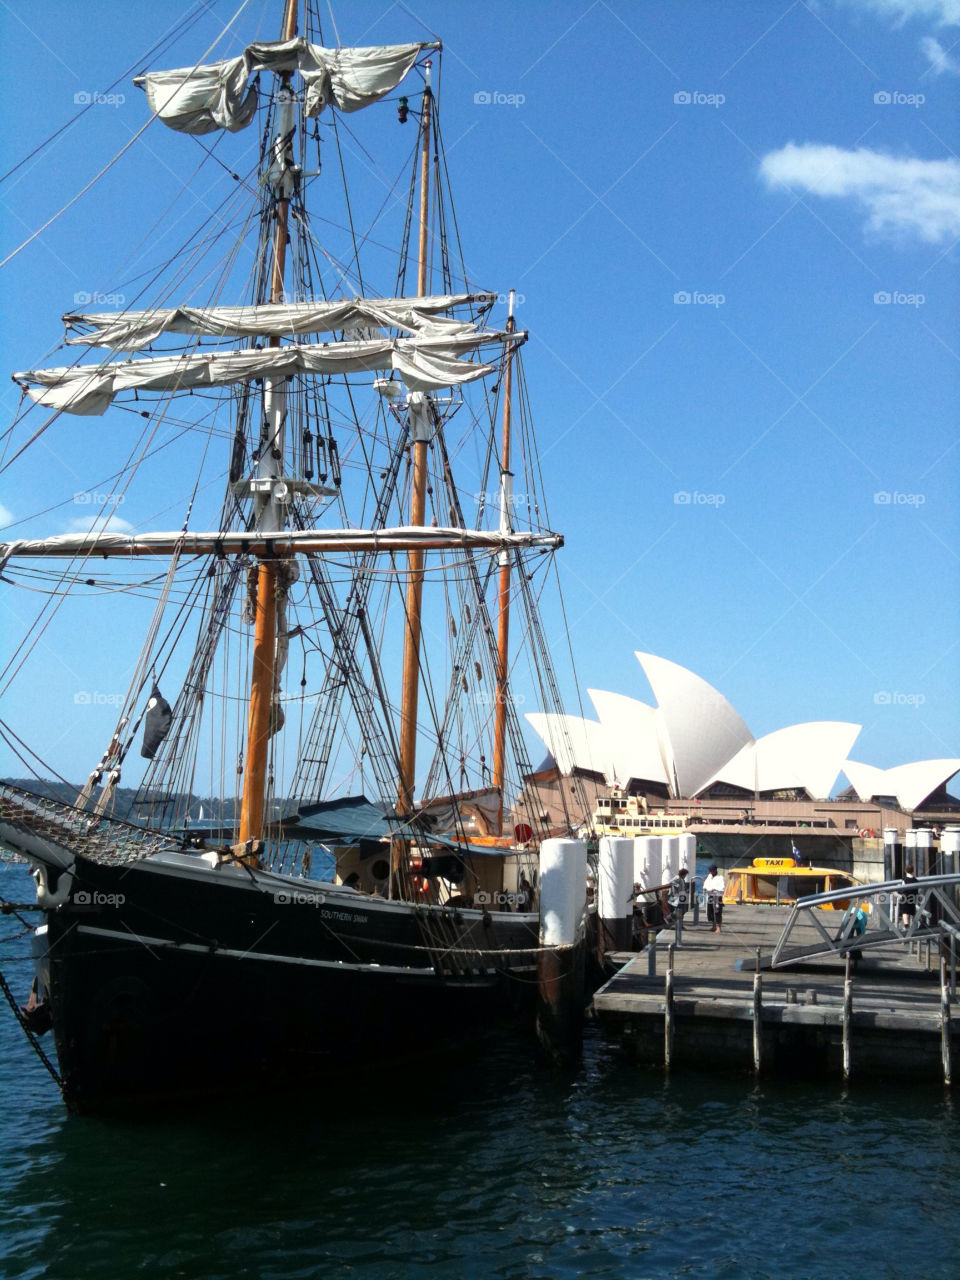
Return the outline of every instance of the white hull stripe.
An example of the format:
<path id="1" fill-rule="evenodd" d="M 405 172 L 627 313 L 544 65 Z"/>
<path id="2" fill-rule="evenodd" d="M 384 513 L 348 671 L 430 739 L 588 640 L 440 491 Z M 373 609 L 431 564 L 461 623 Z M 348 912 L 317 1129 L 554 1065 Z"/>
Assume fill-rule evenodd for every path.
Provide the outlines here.
<path id="1" fill-rule="evenodd" d="M 180 944 L 170 940 L 141 935 L 130 931 L 115 931 L 87 925 L 79 925 L 76 933 L 112 939 L 126 943 L 139 943 L 148 948 L 163 948 L 180 952 L 211 955 L 240 959 L 254 959 L 260 961 L 378 974 L 398 974 L 428 978 L 437 977 L 434 967 L 416 967 L 324 960 L 259 952 L 251 950 L 240 950 L 186 943 Z M 470 985 L 469 975 L 450 975 L 459 985 Z M 501 971 L 489 966 L 481 972 L 486 975 L 494 975 Z M 512 971 L 533 970 L 535 965 L 514 966 Z"/>

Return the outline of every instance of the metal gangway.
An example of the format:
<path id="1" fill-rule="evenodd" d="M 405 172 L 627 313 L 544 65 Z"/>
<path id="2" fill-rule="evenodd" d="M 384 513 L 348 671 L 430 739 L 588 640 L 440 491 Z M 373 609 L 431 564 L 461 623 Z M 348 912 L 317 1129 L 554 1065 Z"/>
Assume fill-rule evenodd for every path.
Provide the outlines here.
<path id="1" fill-rule="evenodd" d="M 759 961 L 762 968 L 779 969 L 817 958 L 833 956 L 843 959 L 849 952 L 855 958 L 865 951 L 896 944 L 904 948 L 917 941 L 953 939 L 954 955 L 960 938 L 959 873 L 920 877 L 910 881 L 900 879 L 862 886 L 834 890 L 800 898 L 796 901 L 778 942 L 770 956 Z M 791 936 L 800 924 L 811 925 L 819 936 L 819 942 L 790 946 Z M 913 912 L 905 915 L 902 909 L 905 903 Z M 833 906 L 833 912 L 820 910 L 825 906 Z M 838 924 L 831 926 L 841 911 Z"/>

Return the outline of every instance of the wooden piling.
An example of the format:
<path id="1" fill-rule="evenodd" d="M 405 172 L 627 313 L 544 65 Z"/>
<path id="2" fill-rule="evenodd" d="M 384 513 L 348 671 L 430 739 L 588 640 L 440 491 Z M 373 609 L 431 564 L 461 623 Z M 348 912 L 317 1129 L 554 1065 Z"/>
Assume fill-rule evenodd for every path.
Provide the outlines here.
<path id="1" fill-rule="evenodd" d="M 538 992 L 536 1030 L 542 1048 L 550 1059 L 559 1063 L 575 1060 L 579 1054 L 582 1041 L 585 994 L 585 971 L 586 941 L 582 939 L 570 947 L 542 948 L 538 957 Z"/>
<path id="2" fill-rule="evenodd" d="M 674 1023 L 674 973 L 675 943 L 670 943 L 668 951 L 668 968 L 665 976 L 664 1005 L 664 1063 L 666 1071 L 670 1070 L 673 1053 Z"/>
<path id="3" fill-rule="evenodd" d="M 951 1051 L 951 1035 L 950 992 L 948 983 L 946 955 L 941 953 L 941 1050 L 944 1080 L 945 1085 L 949 1087 L 952 1082 Z"/>
<path id="4" fill-rule="evenodd" d="M 842 1024 L 842 1039 L 843 1073 L 844 1080 L 850 1080 L 852 1067 L 851 1056 L 852 998 L 851 956 L 848 951 L 845 962 L 845 973 L 843 997 Z"/>
<path id="5" fill-rule="evenodd" d="M 595 994 L 592 1007 L 600 1023 L 623 1034 L 632 1055 L 658 1069 L 667 1064 L 672 1079 L 686 1064 L 725 1066 L 740 1073 L 754 1060 L 755 1036 L 760 1031 L 760 1071 L 765 1080 L 781 1072 L 802 1071 L 806 1077 L 857 1077 L 926 1079 L 944 1087 L 944 1039 L 952 1049 L 960 1048 L 960 1021 L 942 1007 L 942 990 L 927 978 L 905 946 L 880 947 L 856 975 L 856 1012 L 853 1008 L 853 962 L 845 978 L 845 963 L 808 961 L 772 970 L 767 965 L 789 912 L 766 906 L 731 907 L 734 926 L 708 938 L 695 934 L 683 951 L 682 992 L 678 986 L 677 956 L 667 946 L 673 931 L 661 935 L 662 962 L 651 946 L 645 962 L 624 952 L 621 968 Z M 797 926 L 796 947 L 814 949 L 823 941 L 817 920 Z M 757 946 L 762 947 L 759 1006 L 754 1003 Z M 948 987 L 953 973 L 948 939 L 941 941 Z M 856 1062 L 853 1058 L 854 1011 L 856 1015 Z M 664 982 L 670 955 L 672 978 Z"/>

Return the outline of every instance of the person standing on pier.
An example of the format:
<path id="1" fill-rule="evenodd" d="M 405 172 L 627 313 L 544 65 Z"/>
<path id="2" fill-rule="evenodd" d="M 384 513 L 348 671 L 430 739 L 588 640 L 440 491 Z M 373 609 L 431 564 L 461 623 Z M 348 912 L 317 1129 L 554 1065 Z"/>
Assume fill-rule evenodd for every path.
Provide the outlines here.
<path id="1" fill-rule="evenodd" d="M 669 914 L 665 913 L 667 923 L 675 923 L 678 917 L 682 927 L 682 919 L 688 905 L 689 895 L 687 880 L 688 871 L 686 867 L 681 867 L 678 872 L 670 881 L 666 893 L 666 903 Z"/>
<path id="2" fill-rule="evenodd" d="M 917 895 L 916 884 L 917 880 L 914 864 L 906 864 L 902 880 L 904 888 L 899 897 L 898 917 L 901 927 L 908 930 L 912 927 L 917 910 Z"/>
<path id="3" fill-rule="evenodd" d="M 723 902 L 723 895 L 725 891 L 725 881 L 716 864 L 712 864 L 708 869 L 708 873 L 703 885 L 707 907 L 707 916 L 712 932 L 721 933 Z"/>

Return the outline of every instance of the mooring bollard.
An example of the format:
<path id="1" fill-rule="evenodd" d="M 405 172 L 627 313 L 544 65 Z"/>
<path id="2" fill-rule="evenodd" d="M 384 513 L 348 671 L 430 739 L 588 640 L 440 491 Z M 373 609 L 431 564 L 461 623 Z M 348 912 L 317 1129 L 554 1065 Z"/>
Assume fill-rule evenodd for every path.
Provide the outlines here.
<path id="1" fill-rule="evenodd" d="M 665 1011 L 664 1034 L 664 1059 L 665 1069 L 669 1072 L 672 1063 L 674 1030 L 674 987 L 673 989 L 675 948 L 674 944 L 670 944 L 668 952 L 668 968 L 665 977 Z"/>
<path id="2" fill-rule="evenodd" d="M 902 877 L 902 844 L 899 839 L 900 834 L 898 828 L 888 827 L 883 830 L 884 846 L 884 880 L 894 880 Z"/>
<path id="3" fill-rule="evenodd" d="M 634 866 L 633 879 L 645 889 L 652 889 L 662 884 L 664 879 L 662 872 L 662 852 L 661 837 L 635 837 L 634 842 Z"/>
<path id="4" fill-rule="evenodd" d="M 669 883 L 678 873 L 680 866 L 679 836 L 662 836 L 661 841 L 662 864 L 661 869 L 664 883 Z"/>
<path id="5" fill-rule="evenodd" d="M 584 841 L 554 838 L 543 841 L 540 851 L 540 950 L 538 956 L 538 983 L 536 1025 L 539 1041 L 554 1060 L 566 1060 L 579 1054 L 583 1022 L 586 943 L 580 926 L 584 911 L 586 887 L 586 845 Z"/>
<path id="6" fill-rule="evenodd" d="M 915 833 L 915 847 L 916 873 L 919 877 L 934 875 L 933 831 L 928 828 L 920 828 Z"/>
<path id="7" fill-rule="evenodd" d="M 914 874 L 922 875 L 917 866 L 917 831 L 911 828 L 904 831 L 900 877 L 904 874 L 907 866 L 914 866 Z"/>
<path id="8" fill-rule="evenodd" d="M 947 979 L 947 971 L 946 956 L 941 953 L 941 1045 L 943 1072 L 945 1085 L 950 1086 L 952 1082 L 951 1051 L 950 997 Z"/>
<path id="9" fill-rule="evenodd" d="M 678 842 L 679 856 L 679 868 L 687 868 L 688 906 L 692 900 L 693 910 L 692 922 L 694 927 L 699 925 L 699 903 L 696 892 L 696 836 L 691 833 L 686 833 L 679 836 Z"/>
<path id="10" fill-rule="evenodd" d="M 656 954 L 657 950 L 655 936 L 647 943 L 648 977 L 656 977 Z"/>
<path id="11" fill-rule="evenodd" d="M 632 894 L 634 863 L 634 848 L 632 838 L 605 836 L 600 838 L 598 856 L 597 899 L 600 927 L 605 949 L 608 942 L 611 950 L 624 951 L 630 949 L 633 911 Z"/>
<path id="12" fill-rule="evenodd" d="M 845 1080 L 849 1080 L 852 1066 L 851 1057 L 852 994 L 851 961 L 849 952 L 846 956 L 842 1020 L 842 1037 L 843 1075 Z"/>

